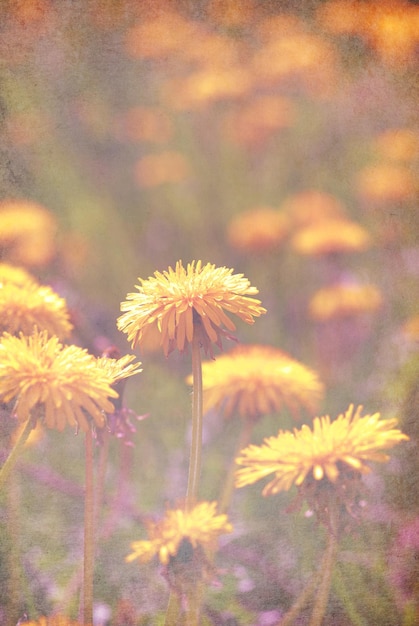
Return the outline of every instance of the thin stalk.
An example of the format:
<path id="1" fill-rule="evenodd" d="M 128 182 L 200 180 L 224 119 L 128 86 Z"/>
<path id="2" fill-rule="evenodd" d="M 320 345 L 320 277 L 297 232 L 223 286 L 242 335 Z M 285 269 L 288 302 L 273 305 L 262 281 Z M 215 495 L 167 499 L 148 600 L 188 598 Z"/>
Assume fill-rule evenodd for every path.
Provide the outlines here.
<path id="1" fill-rule="evenodd" d="M 192 419 L 192 433 L 188 481 L 186 499 L 186 506 L 189 508 L 194 505 L 198 497 L 198 490 L 201 471 L 202 455 L 202 436 L 203 414 L 203 398 L 201 350 L 198 335 L 194 332 L 192 343 L 192 364 L 193 386 Z"/>
<path id="2" fill-rule="evenodd" d="M 235 460 L 241 450 L 246 447 L 250 442 L 254 426 L 254 421 L 248 418 L 244 418 L 242 421 L 242 427 L 232 463 L 230 465 L 224 484 L 223 490 L 219 500 L 219 513 L 226 513 L 229 507 L 234 490 L 235 476 L 235 471 L 237 467 Z"/>
<path id="3" fill-rule="evenodd" d="M 34 421 L 32 417 L 29 417 L 24 426 L 9 455 L 7 459 L 3 465 L 0 471 L 0 489 L 7 479 L 17 460 L 27 440 L 34 425 Z"/>
<path id="4" fill-rule="evenodd" d="M 89 427 L 85 435 L 85 506 L 84 529 L 84 567 L 83 590 L 83 624 L 88 625 L 93 624 L 93 587 L 94 565 L 94 526 L 95 518 L 94 495 L 93 466 L 93 441 L 92 432 Z"/>
<path id="5" fill-rule="evenodd" d="M 318 588 L 309 625 L 310 626 L 321 626 L 322 621 L 325 614 L 330 591 L 333 569 L 336 558 L 338 543 L 336 529 L 336 525 L 333 518 L 333 511 L 331 511 L 330 516 L 331 517 L 328 529 L 328 540 L 322 567 L 321 577 Z"/>
<path id="6" fill-rule="evenodd" d="M 202 581 L 197 580 L 195 586 L 192 591 L 189 595 L 187 599 L 187 608 L 185 618 L 185 626 L 199 626 L 200 622 L 201 602 L 202 602 L 203 586 Z"/>
<path id="7" fill-rule="evenodd" d="M 278 626 L 291 626 L 300 614 L 303 609 L 307 605 L 315 591 L 318 581 L 319 574 L 316 570 L 312 575 L 292 606 L 288 611 L 283 617 L 280 622 Z"/>
<path id="8" fill-rule="evenodd" d="M 171 591 L 170 594 L 166 612 L 164 626 L 178 626 L 179 624 L 180 603 L 180 599 L 178 595 Z"/>

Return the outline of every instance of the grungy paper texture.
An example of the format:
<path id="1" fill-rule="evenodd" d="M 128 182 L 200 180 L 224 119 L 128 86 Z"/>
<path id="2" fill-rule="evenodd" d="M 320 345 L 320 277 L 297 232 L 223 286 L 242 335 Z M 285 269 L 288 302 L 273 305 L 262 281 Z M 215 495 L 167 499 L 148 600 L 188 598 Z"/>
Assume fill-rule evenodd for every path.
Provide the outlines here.
<path id="1" fill-rule="evenodd" d="M 403 0 L 4 0 L 0 1 L 0 626 L 175 626 L 413 626 L 419 623 L 419 304 L 418 117 L 419 5 Z"/>

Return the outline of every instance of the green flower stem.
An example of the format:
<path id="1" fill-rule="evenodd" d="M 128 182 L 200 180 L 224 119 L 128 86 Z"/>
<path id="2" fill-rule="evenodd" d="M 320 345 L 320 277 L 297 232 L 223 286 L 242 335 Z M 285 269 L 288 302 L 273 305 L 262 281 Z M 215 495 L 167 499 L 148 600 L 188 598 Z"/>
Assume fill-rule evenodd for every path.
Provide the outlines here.
<path id="1" fill-rule="evenodd" d="M 185 626 L 199 626 L 200 622 L 201 605 L 202 601 L 203 589 L 203 585 L 202 581 L 197 581 L 194 588 L 187 598 L 187 608 L 185 618 Z"/>
<path id="2" fill-rule="evenodd" d="M 93 472 L 93 439 L 90 427 L 85 434 L 85 507 L 84 530 L 84 567 L 83 590 L 83 624 L 88 625 L 93 624 L 93 587 L 94 565 L 94 526 L 95 518 L 94 495 Z"/>
<path id="3" fill-rule="evenodd" d="M 325 613 L 329 596 L 332 578 L 333 569 L 336 558 L 338 547 L 335 519 L 334 521 L 333 509 L 330 512 L 330 522 L 328 530 L 328 541 L 323 562 L 321 576 L 315 599 L 309 626 L 321 626 L 322 621 Z"/>
<path id="4" fill-rule="evenodd" d="M 203 414 L 203 399 L 202 376 L 201 348 L 198 336 L 196 332 L 194 332 L 192 343 L 192 364 L 193 386 L 192 421 L 192 434 L 188 481 L 186 499 L 186 506 L 189 508 L 194 505 L 198 497 L 198 492 L 201 469 L 202 455 L 202 436 Z"/>
<path id="5" fill-rule="evenodd" d="M 238 442 L 233 460 L 229 468 L 224 484 L 223 490 L 219 500 L 219 505 L 218 509 L 220 514 L 226 513 L 229 507 L 234 490 L 235 478 L 235 473 L 237 466 L 235 459 L 241 450 L 246 447 L 250 442 L 254 426 L 254 421 L 249 418 L 242 418 L 242 426 Z"/>
<path id="6" fill-rule="evenodd" d="M 180 601 L 178 595 L 171 591 L 170 594 L 165 617 L 164 626 L 179 626 Z"/>
<path id="7" fill-rule="evenodd" d="M 303 609 L 309 602 L 311 598 L 315 591 L 318 581 L 319 575 L 318 571 L 315 571 L 308 581 L 305 587 L 304 587 L 292 606 L 288 611 L 283 617 L 280 622 L 278 626 L 291 626 L 300 614 Z"/>
<path id="8" fill-rule="evenodd" d="M 0 471 L 0 488 L 3 486 L 15 464 L 33 428 L 35 423 L 34 419 L 30 416 L 26 422 L 24 427 L 19 436 L 6 461 L 2 467 Z"/>

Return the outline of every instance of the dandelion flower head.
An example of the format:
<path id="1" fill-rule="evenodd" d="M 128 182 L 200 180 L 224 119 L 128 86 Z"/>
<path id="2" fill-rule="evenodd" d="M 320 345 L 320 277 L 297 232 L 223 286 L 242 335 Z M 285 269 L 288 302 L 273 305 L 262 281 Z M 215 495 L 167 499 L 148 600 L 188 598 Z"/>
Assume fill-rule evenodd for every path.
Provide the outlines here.
<path id="1" fill-rule="evenodd" d="M 66 301 L 52 290 L 49 286 L 39 285 L 35 282 L 28 282 L 21 284 L 17 284 L 11 280 L 0 282 L 0 331 L 15 334 L 22 332 L 27 335 L 31 334 L 36 326 L 39 330 L 45 330 L 51 335 L 55 335 L 62 339 L 67 338 L 70 334 L 73 327 L 71 323 Z"/>
<path id="2" fill-rule="evenodd" d="M 211 342 L 215 343 L 221 348 L 221 337 L 227 335 L 226 329 L 231 332 L 237 328 L 226 312 L 234 314 L 251 325 L 255 318 L 266 312 L 260 301 L 252 297 L 259 292 L 242 274 L 233 274 L 233 270 L 207 263 L 204 267 L 200 261 L 188 263 L 186 269 L 179 260 L 173 270 L 170 266 L 165 272 L 155 272 L 153 276 L 145 280 L 139 279 L 141 284 L 137 287 L 138 293 L 128 293 L 127 300 L 121 304 L 121 311 L 125 311 L 117 320 L 118 328 L 127 334 L 133 348 L 138 345 L 157 329 L 165 356 L 176 348 L 182 352 L 192 340 L 195 328 L 206 353 L 211 352 Z"/>
<path id="3" fill-rule="evenodd" d="M 241 345 L 226 353 L 219 356 L 214 360 L 202 363 L 204 400 L 204 412 L 216 408 L 221 409 L 226 418 L 235 414 L 254 419 L 270 413 L 279 412 L 285 405 L 296 417 L 302 408 L 314 413 L 323 395 L 324 387 L 317 374 L 282 351 L 271 346 L 253 345 Z"/>
<path id="4" fill-rule="evenodd" d="M 329 416 L 314 419 L 312 429 L 304 424 L 300 430 L 288 431 L 280 431 L 276 437 L 266 438 L 261 446 L 251 445 L 241 451 L 235 462 L 243 467 L 236 472 L 236 486 L 241 487 L 251 484 L 272 474 L 276 476 L 263 488 L 263 495 L 270 495 L 289 490 L 292 485 L 301 486 L 309 477 L 319 482 L 324 478 L 334 484 L 345 467 L 364 475 L 370 471 L 369 461 L 384 462 L 389 458 L 383 451 L 409 438 L 395 427 L 397 423 L 396 419 L 381 420 L 379 413 L 361 416 L 361 405 L 355 410 L 352 404 L 347 411 L 331 421 Z"/>
<path id="5" fill-rule="evenodd" d="M 46 331 L 36 331 L 30 336 L 24 336 L 21 332 L 19 338 L 5 333 L 0 342 L 0 401 L 6 403 L 15 401 L 14 413 L 20 421 L 26 421 L 35 407 L 43 417 L 43 422 L 47 427 L 61 431 L 68 425 L 87 431 L 88 427 L 87 414 L 92 417 L 96 425 L 100 427 L 105 424 L 105 413 L 112 413 L 115 409 L 110 399 L 118 397 L 117 393 L 111 386 L 114 379 L 98 366 L 96 358 L 80 347 L 73 345 L 63 346 L 55 336 L 49 338 Z"/>
<path id="6" fill-rule="evenodd" d="M 152 521 L 148 522 L 147 527 L 149 539 L 131 543 L 133 552 L 126 557 L 126 561 L 130 562 L 138 558 L 143 563 L 147 562 L 157 555 L 161 563 L 167 565 L 171 557 L 176 556 L 182 540 L 188 540 L 194 549 L 200 546 L 204 549 L 212 550 L 220 534 L 230 533 L 233 529 L 225 514 L 216 514 L 217 502 L 202 502 L 197 504 L 190 510 L 177 509 L 167 510 L 162 520 L 156 522 Z"/>

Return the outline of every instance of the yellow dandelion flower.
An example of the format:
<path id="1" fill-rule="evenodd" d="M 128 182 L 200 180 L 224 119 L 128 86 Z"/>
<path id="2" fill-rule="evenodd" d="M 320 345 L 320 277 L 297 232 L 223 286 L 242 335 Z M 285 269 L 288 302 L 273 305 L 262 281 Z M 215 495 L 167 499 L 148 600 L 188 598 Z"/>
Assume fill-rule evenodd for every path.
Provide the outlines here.
<path id="1" fill-rule="evenodd" d="M 189 263 L 186 268 L 178 261 L 174 270 L 170 267 L 162 273 L 157 272 L 146 280 L 139 279 L 141 283 L 137 288 L 139 293 L 128 293 L 127 300 L 121 304 L 121 311 L 126 311 L 117 321 L 118 328 L 127 334 L 133 348 L 141 343 L 157 328 L 160 335 L 160 342 L 166 356 L 175 348 L 182 352 L 193 339 L 194 327 L 199 329 L 201 342 L 206 352 L 210 350 L 211 341 L 221 347 L 221 336 L 227 334 L 223 326 L 229 331 L 234 331 L 236 327 L 225 311 L 236 315 L 245 322 L 252 324 L 257 317 L 266 312 L 260 301 L 251 297 L 259 292 L 242 274 L 233 274 L 233 270 L 207 263 L 204 267 L 201 261 Z"/>
<path id="2" fill-rule="evenodd" d="M 132 363 L 137 358 L 133 355 L 125 355 L 124 357 L 118 358 L 101 357 L 97 359 L 97 365 L 112 379 L 114 383 L 134 375 L 142 371 L 141 362 Z"/>
<path id="3" fill-rule="evenodd" d="M 69 314 L 65 300 L 59 296 L 48 286 L 41 286 L 34 282 L 29 282 L 20 285 L 10 282 L 0 283 L 0 331 L 15 334 L 22 332 L 27 335 L 31 334 L 36 326 L 40 330 L 45 330 L 51 335 L 57 335 L 61 340 L 69 336 L 73 327 L 69 320 Z"/>
<path id="4" fill-rule="evenodd" d="M 149 562 L 156 554 L 161 563 L 167 565 L 170 559 L 176 555 L 183 540 L 187 539 L 195 550 L 199 546 L 204 549 L 210 550 L 214 549 L 216 541 L 221 534 L 230 533 L 233 529 L 225 514 L 217 514 L 217 502 L 202 502 L 197 504 L 190 510 L 177 509 L 167 510 L 163 519 L 156 522 L 152 521 L 148 522 L 147 527 L 149 539 L 131 543 L 133 553 L 125 557 L 128 563 L 138 558 L 142 563 Z"/>
<path id="5" fill-rule="evenodd" d="M 53 257 L 56 250 L 56 236 L 57 226 L 55 217 L 44 207 L 26 200 L 5 200 L 0 203 L 0 248 L 3 258 L 13 263 L 36 267 L 46 265 Z"/>
<path id="6" fill-rule="evenodd" d="M 6 403 L 15 401 L 14 411 L 19 421 L 26 421 L 34 407 L 44 415 L 43 422 L 47 427 L 62 431 L 67 424 L 88 431 L 88 414 L 92 417 L 96 425 L 100 427 L 105 424 L 105 413 L 111 413 L 115 410 L 110 398 L 118 397 L 117 392 L 111 388 L 114 378 L 97 365 L 97 359 L 85 350 L 75 345 L 63 346 L 55 336 L 49 338 L 46 331 L 36 332 L 28 338 L 21 333 L 19 337 L 14 337 L 8 333 L 4 334 L 0 342 L 0 401 Z"/>
<path id="7" fill-rule="evenodd" d="M 24 268 L 8 264 L 9 263 L 0 263 L 0 289 L 3 284 L 11 283 L 17 285 L 22 286 L 29 283 L 37 283 L 37 280 L 28 272 Z"/>
<path id="8" fill-rule="evenodd" d="M 204 413 L 214 408 L 221 409 L 226 418 L 235 414 L 255 419 L 263 415 L 280 411 L 285 404 L 296 416 L 302 407 L 311 412 L 315 411 L 323 395 L 324 387 L 317 374 L 280 350 L 269 346 L 253 345 L 241 345 L 214 360 L 202 363 Z"/>
<path id="9" fill-rule="evenodd" d="M 227 232 L 227 237 L 229 242 L 234 248 L 245 251 L 253 251 L 257 252 L 269 250 L 278 246 L 284 239 L 288 231 L 288 219 L 284 214 L 270 207 L 257 207 L 239 214 L 232 219 L 228 225 Z"/>
<path id="10" fill-rule="evenodd" d="M 382 305 L 383 299 L 380 290 L 373 285 L 341 284 L 323 288 L 317 291 L 311 299 L 309 303 L 309 313 L 312 318 L 317 320 L 324 321 L 335 318 L 375 312 Z"/>
<path id="11" fill-rule="evenodd" d="M 244 466 L 236 472 L 236 486 L 241 487 L 251 484 L 274 473 L 275 477 L 263 488 L 263 495 L 272 495 L 284 490 L 289 490 L 292 485 L 301 486 L 306 479 L 311 477 L 318 481 L 326 478 L 334 484 L 345 467 L 364 475 L 370 471 L 368 461 L 385 462 L 389 457 L 381 451 L 409 438 L 396 427 L 397 419 L 380 420 L 380 413 L 361 416 L 362 405 L 354 411 L 354 406 L 350 405 L 346 412 L 340 415 L 332 422 L 329 416 L 315 417 L 312 429 L 304 424 L 300 430 L 280 431 L 276 437 L 266 438 L 261 446 L 251 445 L 244 449 L 236 460 L 237 464 Z"/>
<path id="12" fill-rule="evenodd" d="M 357 224 L 345 219 L 337 220 L 325 220 L 307 227 L 296 233 L 292 240 L 291 244 L 295 251 L 301 254 L 308 255 L 321 255 L 339 252 L 353 252 L 365 250 L 370 244 L 370 237 L 364 228 Z"/>
<path id="13" fill-rule="evenodd" d="M 375 203 L 381 205 L 388 203 L 405 202 L 414 198 L 417 191 L 417 182 L 411 170 L 404 166 L 384 163 L 369 166 L 364 168 L 356 174 L 355 182 L 355 187 L 360 199 L 366 203 Z"/>

